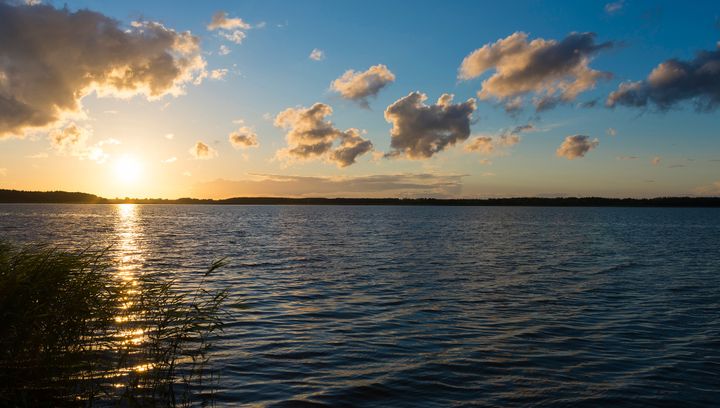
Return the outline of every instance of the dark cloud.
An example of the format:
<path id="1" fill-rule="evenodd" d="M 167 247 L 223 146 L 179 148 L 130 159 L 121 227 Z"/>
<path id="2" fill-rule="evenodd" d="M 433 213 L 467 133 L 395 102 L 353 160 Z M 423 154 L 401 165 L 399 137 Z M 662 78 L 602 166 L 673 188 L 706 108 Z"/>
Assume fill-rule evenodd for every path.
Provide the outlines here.
<path id="1" fill-rule="evenodd" d="M 595 148 L 599 145 L 598 139 L 591 140 L 589 136 L 581 135 L 575 135 L 571 136 L 567 136 L 556 152 L 557 157 L 564 157 L 570 160 L 583 157 L 591 150 Z"/>
<path id="2" fill-rule="evenodd" d="M 380 64 L 371 67 L 367 70 L 363 72 L 356 72 L 353 70 L 348 70 L 340 77 L 331 83 L 331 89 L 339 93 L 343 98 L 355 101 L 366 107 L 369 105 L 368 98 L 376 96 L 381 89 L 395 81 L 395 75 L 384 65 Z"/>
<path id="3" fill-rule="evenodd" d="M 455 197 L 461 194 L 463 175 L 409 174 L 397 174 L 348 177 L 314 177 L 259 174 L 253 175 L 248 179 L 235 181 L 220 180 L 196 185 L 193 193 L 198 196 L 205 197 L 223 198 L 241 196 L 273 196 L 296 197 L 306 196 L 341 197 Z"/>
<path id="4" fill-rule="evenodd" d="M 387 155 L 392 156 L 404 155 L 413 159 L 428 158 L 450 146 L 463 141 L 469 137 L 471 118 L 476 108 L 476 101 L 472 98 L 462 103 L 452 104 L 453 95 L 443 94 L 438 100 L 436 104 L 426 105 L 427 96 L 419 92 L 413 92 L 391 104 L 385 111 L 385 120 L 392 123 L 391 136 L 391 146 L 393 150 Z"/>
<path id="5" fill-rule="evenodd" d="M 645 107 L 651 104 L 661 111 L 665 111 L 678 104 L 685 101 L 692 101 L 697 111 L 713 111 L 720 105 L 720 43 L 715 50 L 698 52 L 694 59 L 687 61 L 676 59 L 670 59 L 660 64 L 642 81 L 622 83 L 616 91 L 611 93 L 606 102 L 607 106 L 612 107 L 619 105 L 634 107 Z"/>
<path id="6" fill-rule="evenodd" d="M 468 55 L 461 64 L 458 75 L 460 79 L 472 79 L 480 76 L 489 70 L 496 71 L 484 81 L 478 95 L 482 99 L 496 98 L 506 103 L 512 110 L 516 110 L 521 102 L 518 98 L 528 94 L 535 94 L 533 102 L 537 110 L 549 109 L 559 103 L 572 101 L 581 93 L 594 87 L 598 80 L 612 77 L 610 73 L 598 71 L 588 67 L 592 57 L 600 51 L 614 46 L 611 42 L 596 44 L 594 33 L 571 33 L 561 41 L 540 39 L 529 41 L 527 33 L 517 32 L 492 44 L 487 44 Z"/>
<path id="7" fill-rule="evenodd" d="M 328 105 L 321 103 L 317 103 L 309 108 L 289 108 L 277 115 L 274 122 L 275 126 L 288 130 L 286 137 L 289 147 L 278 152 L 279 157 L 293 159 L 304 159 L 321 158 L 327 161 L 334 163 L 339 167 L 346 167 L 354 163 L 359 156 L 372 151 L 374 145 L 368 140 L 363 138 L 359 130 L 353 128 L 343 131 L 335 127 L 326 117 L 332 115 L 332 108 Z M 337 141 L 338 146 L 334 147 Z"/>
<path id="8" fill-rule="evenodd" d="M 48 5 L 14 5 L 0 1 L 0 136 L 22 136 L 27 129 L 48 127 L 68 114 L 80 112 L 81 98 L 94 91 L 101 96 L 130 96 L 140 94 L 150 98 L 158 98 L 167 94 L 180 94 L 185 83 L 201 80 L 205 73 L 205 62 L 201 56 L 198 39 L 188 32 L 180 33 L 153 22 L 134 22 L 130 28 L 121 27 L 119 22 L 102 14 L 87 10 L 72 12 L 67 9 L 57 9 Z"/>

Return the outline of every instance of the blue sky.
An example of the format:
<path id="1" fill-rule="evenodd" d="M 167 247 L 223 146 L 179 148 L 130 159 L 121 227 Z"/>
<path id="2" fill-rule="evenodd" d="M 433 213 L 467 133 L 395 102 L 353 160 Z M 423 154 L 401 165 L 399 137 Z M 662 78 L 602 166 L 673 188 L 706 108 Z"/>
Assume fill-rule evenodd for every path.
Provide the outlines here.
<path id="1" fill-rule="evenodd" d="M 81 101 L 93 142 L 112 138 L 120 144 L 104 147 L 109 159 L 104 164 L 62 155 L 49 148 L 43 133 L 0 140 L 0 187 L 82 190 L 105 195 L 137 195 L 168 196 L 208 194 L 213 196 L 252 195 L 256 192 L 233 187 L 231 182 L 252 179 L 260 183 L 268 176 L 343 178 L 406 174 L 461 176 L 461 190 L 382 191 L 376 194 L 478 196 L 533 195 L 583 195 L 638 196 L 712 194 L 720 177 L 720 120 L 715 109 L 698 114 L 689 100 L 681 101 L 664 113 L 652 107 L 604 107 L 605 99 L 624 81 L 642 81 L 659 64 L 672 58 L 691 60 L 699 50 L 714 51 L 720 38 L 720 3 L 696 1 L 689 4 L 627 0 L 611 12 L 606 11 L 607 2 L 498 2 L 362 1 L 124 2 L 68 1 L 70 11 L 87 8 L 118 20 L 124 28 L 136 20 L 159 21 L 166 27 L 198 36 L 207 71 L 228 69 L 224 79 L 186 85 L 184 95 L 149 101 L 139 95 L 129 99 L 86 95 Z M 579 94 L 573 101 L 539 113 L 527 106 L 521 113 L 507 114 L 498 100 L 477 100 L 477 109 L 472 113 L 471 137 L 424 159 L 360 157 L 354 165 L 340 168 L 324 160 L 278 161 L 276 152 L 285 147 L 288 130 L 273 125 L 273 117 L 287 108 L 309 107 L 317 102 L 332 106 L 331 122 L 341 130 L 356 128 L 367 131 L 362 136 L 371 141 L 376 152 L 389 153 L 391 124 L 382 115 L 387 107 L 415 90 L 427 94 L 429 104 L 445 93 L 455 94 L 455 104 L 475 97 L 492 71 L 470 80 L 458 80 L 458 69 L 464 58 L 475 50 L 518 32 L 528 33 L 529 39 L 561 40 L 573 32 L 594 32 L 598 43 L 613 41 L 613 47 L 593 55 L 589 67 L 613 75 Z M 330 90 L 330 83 L 348 70 L 363 71 L 374 65 L 385 64 L 396 78 L 369 100 L 369 109 Z M 537 130 L 523 135 L 521 142 L 490 154 L 466 151 L 462 146 L 478 135 L 496 136 L 504 130 L 531 123 Z M 251 25 L 238 45 L 207 29 L 214 13 L 222 11 Z M 142 165 L 141 179 L 129 185 L 109 180 L 113 158 L 130 154 Z M 569 135 L 586 135 L 599 141 L 586 155 L 571 161 L 557 156 L 556 149 Z M 226 140 L 241 119 L 256 132 L 259 146 L 248 149 L 234 150 Z M 194 160 L 186 151 L 200 139 L 219 153 L 211 160 Z M 307 57 L 316 48 L 324 52 L 324 59 L 315 61 Z M 49 157 L 41 161 L 27 158 L 45 151 Z M 578 106 L 591 100 L 598 102 L 592 109 Z M 175 156 L 172 166 L 157 163 Z M 230 49 L 228 55 L 219 55 L 221 45 Z M 608 136 L 608 128 L 616 129 L 616 136 Z M 348 195 L 342 189 L 329 195 Z M 223 188 L 213 183 L 226 180 Z M 173 141 L 163 137 L 172 132 Z"/>

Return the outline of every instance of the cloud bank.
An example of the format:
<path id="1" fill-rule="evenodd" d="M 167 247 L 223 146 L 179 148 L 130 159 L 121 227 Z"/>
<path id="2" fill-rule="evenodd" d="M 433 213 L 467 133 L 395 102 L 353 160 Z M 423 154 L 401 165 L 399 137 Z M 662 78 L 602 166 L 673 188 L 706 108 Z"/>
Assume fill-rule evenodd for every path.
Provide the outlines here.
<path id="1" fill-rule="evenodd" d="M 462 191 L 462 175 L 412 174 L 394 174 L 347 177 L 316 177 L 261 174 L 253 175 L 249 179 L 236 181 L 220 180 L 198 184 L 194 188 L 193 195 L 201 197 L 224 198 L 242 196 L 317 197 L 458 197 Z"/>
<path id="2" fill-rule="evenodd" d="M 591 140 L 589 136 L 581 135 L 575 135 L 571 136 L 567 136 L 556 152 L 557 157 L 564 157 L 570 160 L 583 157 L 591 150 L 595 148 L 599 145 L 598 138 Z"/>
<path id="3" fill-rule="evenodd" d="M 598 71 L 590 68 L 589 64 L 593 56 L 602 50 L 610 48 L 614 45 L 609 42 L 597 44 L 594 33 L 572 33 L 560 41 L 539 39 L 528 41 L 528 34 L 520 31 L 509 36 L 475 50 L 464 59 L 459 69 L 458 78 L 465 80 L 476 78 L 490 70 L 494 70 L 493 74 L 483 81 L 478 96 L 482 99 L 494 98 L 507 104 L 508 110 L 517 110 L 521 103 L 521 97 L 528 94 L 534 94 L 533 102 L 537 110 L 548 109 L 561 102 L 573 101 L 581 93 L 595 87 L 598 80 L 612 77 L 610 73 Z"/>
<path id="4" fill-rule="evenodd" d="M 128 97 L 141 94 L 150 99 L 156 99 L 168 94 L 180 95 L 186 82 L 199 82 L 205 75 L 205 62 L 200 53 L 199 40 L 189 32 L 177 32 L 156 22 L 135 22 L 128 28 L 121 27 L 119 22 L 102 14 L 87 10 L 71 11 L 46 5 L 24 6 L 0 2 L 0 137 L 23 136 L 26 130 L 48 127 L 69 114 L 80 114 L 82 97 L 94 91 L 100 96 Z"/>
<path id="5" fill-rule="evenodd" d="M 274 126 L 288 130 L 286 137 L 288 147 L 279 151 L 277 156 L 287 159 L 299 159 L 304 160 L 316 158 L 321 158 L 340 167 L 346 167 L 355 163 L 358 157 L 373 150 L 373 144 L 368 140 L 363 138 L 359 130 L 353 128 L 342 131 L 337 128 L 326 118 L 332 114 L 332 108 L 328 105 L 321 103 L 317 103 L 309 108 L 289 108 L 279 113 L 275 118 Z"/>
<path id="6" fill-rule="evenodd" d="M 661 111 L 665 111 L 682 102 L 691 101 L 697 111 L 715 111 L 720 104 L 720 43 L 714 51 L 700 51 L 694 59 L 687 61 L 672 59 L 663 62 L 653 69 L 646 79 L 642 81 L 622 83 L 617 90 L 611 93 L 606 102 L 606 106 L 613 107 L 620 105 L 634 107 L 645 107 L 651 104 Z"/>
<path id="7" fill-rule="evenodd" d="M 476 108 L 475 99 L 471 98 L 464 102 L 453 104 L 453 94 L 442 94 L 435 104 L 428 105 L 424 103 L 428 98 L 425 94 L 418 92 L 413 92 L 391 104 L 385 111 L 385 119 L 392 124 L 391 135 L 391 146 L 393 150 L 388 154 L 389 158 L 403 155 L 412 159 L 428 158 L 450 146 L 463 141 L 469 137 L 471 118 Z"/>
<path id="8" fill-rule="evenodd" d="M 369 106 L 368 98 L 377 96 L 380 90 L 395 81 L 395 75 L 384 65 L 380 64 L 371 67 L 367 70 L 363 72 L 357 72 L 353 70 L 349 70 L 331 83 L 331 89 L 339 94 L 345 99 L 352 100 L 359 103 L 365 107 Z"/>

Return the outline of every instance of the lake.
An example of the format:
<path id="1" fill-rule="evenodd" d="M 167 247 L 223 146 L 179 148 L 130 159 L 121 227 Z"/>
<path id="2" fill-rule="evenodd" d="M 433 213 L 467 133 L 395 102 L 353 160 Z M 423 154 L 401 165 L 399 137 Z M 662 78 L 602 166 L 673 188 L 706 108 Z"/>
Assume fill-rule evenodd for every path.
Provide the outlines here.
<path id="1" fill-rule="evenodd" d="M 720 209 L 336 206 L 77 205 L 5 204 L 0 205 L 0 238 L 20 242 L 45 242 L 68 248 L 108 245 L 120 271 L 167 270 L 189 284 L 215 259 L 226 257 L 230 264 L 211 277 L 209 286 L 230 289 L 228 326 L 215 343 L 215 362 L 219 369 L 218 405 L 285 406 L 445 407 L 450 406 L 716 406 L 720 400 Z"/>

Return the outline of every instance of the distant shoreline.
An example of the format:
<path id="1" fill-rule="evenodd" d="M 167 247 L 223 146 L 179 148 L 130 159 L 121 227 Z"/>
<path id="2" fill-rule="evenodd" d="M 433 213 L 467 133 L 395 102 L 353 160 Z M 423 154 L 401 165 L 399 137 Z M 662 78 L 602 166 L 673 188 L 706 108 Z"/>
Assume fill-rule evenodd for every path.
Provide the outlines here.
<path id="1" fill-rule="evenodd" d="M 530 197 L 471 199 L 399 198 L 298 198 L 276 197 L 240 197 L 217 200 L 188 198 L 172 199 L 105 198 L 86 193 L 58 191 L 47 192 L 0 189 L 0 204 L 34 204 L 38 203 L 59 204 L 121 204 L 125 203 L 148 204 L 182 204 L 231 205 L 353 205 L 357 206 L 370 205 L 401 206 L 520 206 L 543 207 L 720 207 L 720 197 L 661 197 L 644 199 L 628 198 L 578 197 L 552 198 Z"/>

